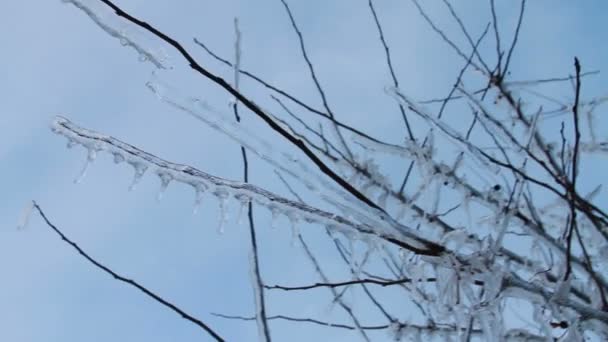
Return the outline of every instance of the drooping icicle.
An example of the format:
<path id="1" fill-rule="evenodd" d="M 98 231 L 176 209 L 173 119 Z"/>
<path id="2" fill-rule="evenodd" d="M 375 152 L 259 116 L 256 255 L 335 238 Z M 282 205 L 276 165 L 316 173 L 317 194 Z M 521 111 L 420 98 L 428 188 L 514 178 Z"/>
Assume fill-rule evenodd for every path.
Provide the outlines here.
<path id="1" fill-rule="evenodd" d="M 195 188 L 195 199 L 193 209 L 193 215 L 197 214 L 202 202 L 203 194 L 204 196 L 205 187 L 201 185 L 197 185 L 193 188 Z"/>
<path id="2" fill-rule="evenodd" d="M 273 206 L 269 206 L 269 209 L 271 213 L 271 227 L 272 229 L 276 229 L 277 222 L 279 213 L 279 209 L 277 207 Z"/>
<path id="3" fill-rule="evenodd" d="M 76 179 L 75 178 L 74 183 L 78 184 L 81 183 L 85 176 L 91 163 L 94 161 L 97 155 L 97 151 L 93 148 L 88 148 L 87 157 L 87 158 L 80 173 Z"/>
<path id="4" fill-rule="evenodd" d="M 173 178 L 170 174 L 162 172 L 159 172 L 158 175 L 161 183 L 160 186 L 159 191 L 157 195 L 157 201 L 161 201 L 166 190 L 170 182 Z"/>
<path id="5" fill-rule="evenodd" d="M 136 185 L 141 179 L 145 173 L 148 167 L 148 166 L 142 163 L 134 162 L 130 164 L 133 166 L 134 170 L 134 176 L 132 181 L 128 189 L 130 191 L 134 190 Z"/>
<path id="6" fill-rule="evenodd" d="M 32 201 L 28 201 L 27 205 L 24 207 L 21 214 L 17 225 L 17 229 L 21 230 L 27 227 L 32 211 L 34 207 L 34 202 Z"/>
<path id="7" fill-rule="evenodd" d="M 236 218 L 237 217 L 236 221 L 238 225 L 241 225 L 243 220 L 243 213 L 245 210 L 246 204 L 244 203 L 240 203 L 239 206 L 237 214 Z"/>
<path id="8" fill-rule="evenodd" d="M 113 160 L 115 164 L 119 164 L 125 161 L 125 160 L 124 156 L 121 153 L 115 152 L 113 154 Z"/>
<path id="9" fill-rule="evenodd" d="M 249 204 L 251 200 L 248 196 L 244 195 L 237 195 L 235 197 L 239 203 L 239 207 L 237 215 L 237 224 L 241 225 L 243 220 L 243 214 L 245 211 L 245 209 Z"/>
<path id="10" fill-rule="evenodd" d="M 228 215 L 226 209 L 227 204 L 229 195 L 226 191 L 221 190 L 217 190 L 213 192 L 213 193 L 217 198 L 219 202 L 219 219 L 218 226 L 217 230 L 219 234 L 223 234 L 224 232 L 224 226 L 226 222 L 227 220 L 228 222 Z"/>
<path id="11" fill-rule="evenodd" d="M 77 143 L 76 141 L 70 138 L 69 138 L 67 143 L 66 146 L 69 149 L 73 148 L 73 147 L 78 144 Z"/>
<path id="12" fill-rule="evenodd" d="M 295 214 L 291 213 L 287 215 L 287 216 L 289 220 L 291 229 L 291 239 L 290 244 L 292 247 L 295 246 L 298 240 L 297 237 L 300 235 L 298 223 L 299 219 L 298 218 Z"/>

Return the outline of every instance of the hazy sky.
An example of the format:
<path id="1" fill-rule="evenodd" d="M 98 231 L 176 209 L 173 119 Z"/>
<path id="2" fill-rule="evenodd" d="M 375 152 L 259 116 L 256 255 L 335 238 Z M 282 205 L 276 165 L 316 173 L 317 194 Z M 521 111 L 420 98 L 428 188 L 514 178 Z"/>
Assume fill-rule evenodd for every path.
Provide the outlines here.
<path id="1" fill-rule="evenodd" d="M 36 199 L 54 223 L 95 257 L 118 272 L 136 280 L 213 326 L 229 340 L 241 341 L 257 339 L 255 324 L 222 320 L 209 313 L 252 315 L 253 305 L 247 259 L 249 245 L 246 227 L 231 220 L 223 235 L 217 234 L 218 201 L 207 196 L 197 216 L 191 216 L 193 196 L 190 188 L 171 185 L 160 204 L 156 200 L 158 178 L 147 174 L 134 191 L 127 191 L 133 171 L 102 154 L 79 185 L 73 183 L 87 155 L 82 148 L 66 149 L 66 140 L 53 134 L 47 126 L 58 113 L 85 127 L 109 134 L 171 161 L 192 165 L 207 172 L 236 180 L 241 177 L 240 150 L 236 144 L 202 124 L 158 101 L 145 86 L 154 67 L 138 61 L 137 54 L 103 32 L 85 14 L 61 1 L 8 1 L 0 7 L 0 42 L 2 49 L 0 80 L 0 188 L 3 194 L 0 200 L 0 341 L 201 341 L 201 330 L 141 294 L 95 269 L 58 238 L 34 215 L 26 231 L 15 230 L 20 212 L 29 200 Z M 243 67 L 313 103 L 320 104 L 300 54 L 295 35 L 279 0 L 241 1 L 115 1 L 119 5 L 182 42 L 203 65 L 231 80 L 231 70 L 213 61 L 191 41 L 196 36 L 226 58 L 233 57 L 233 18 L 238 16 L 243 34 Z M 290 1 L 306 40 L 309 52 L 339 119 L 396 143 L 404 136 L 400 115 L 383 90 L 390 82 L 367 1 Z M 512 68 L 515 80 L 572 74 L 573 57 L 578 55 L 585 70 L 608 70 L 608 50 L 605 46 L 607 5 L 605 1 L 530 1 Z M 463 62 L 432 34 L 409 1 L 379 0 L 375 3 L 393 53 L 395 66 L 404 91 L 416 98 L 430 98 L 448 92 Z M 290 230 L 286 221 L 280 221 L 278 229 L 272 230 L 268 213 L 257 209 L 263 274 L 269 284 L 303 284 L 318 280 L 300 248 L 290 246 Z M 330 309 L 327 292 L 314 292 L 315 303 L 300 295 L 269 294 L 269 313 L 347 321 L 337 308 Z M 215 106 L 227 110 L 230 98 L 211 83 L 191 73 L 174 50 L 160 44 L 175 67 L 170 78 Z M 276 321 L 270 325 L 275 340 L 308 341 L 319 335 L 326 340 L 352 340 L 356 334 L 311 326 L 309 330 L 294 330 L 294 324 Z M 457 7 L 477 37 L 488 20 L 489 8 L 485 2 L 474 2 L 479 7 Z M 252 158 L 252 182 L 286 193 L 265 162 Z M 440 2 L 425 2 L 430 12 L 460 44 L 465 42 Z M 267 93 L 243 79 L 243 91 L 262 105 L 277 110 Z M 602 75 L 586 78 L 583 89 L 587 97 L 606 93 L 606 80 Z M 498 0 L 505 33 L 517 18 L 515 2 Z M 284 143 L 244 110 L 243 119 L 269 140 Z M 343 267 L 329 256 L 326 265 L 334 281 L 348 277 Z M 376 315 L 364 313 L 368 324 L 377 324 Z M 388 172 L 400 173 L 401 165 L 388 165 Z M 316 252 L 325 257 L 329 253 L 318 243 Z M 372 336 L 379 340 L 389 339 L 385 331 Z M 310 335 L 294 335 L 292 331 L 307 331 Z"/>

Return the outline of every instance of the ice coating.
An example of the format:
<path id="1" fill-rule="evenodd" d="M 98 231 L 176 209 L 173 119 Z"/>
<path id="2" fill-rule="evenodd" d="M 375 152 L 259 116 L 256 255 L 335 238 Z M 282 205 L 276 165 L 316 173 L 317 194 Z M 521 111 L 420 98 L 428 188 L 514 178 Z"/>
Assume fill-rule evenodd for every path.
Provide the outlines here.
<path id="1" fill-rule="evenodd" d="M 21 214 L 17 225 L 17 229 L 25 229 L 27 226 L 29 222 L 30 217 L 35 205 L 34 201 L 29 201 L 23 209 Z"/>
<path id="2" fill-rule="evenodd" d="M 110 8 L 104 5 L 99 1 L 87 0 L 61 0 L 67 4 L 71 4 L 82 11 L 94 22 L 109 35 L 119 40 L 122 46 L 133 48 L 138 54 L 138 59 L 142 62 L 150 61 L 156 68 L 163 69 L 169 69 L 166 59 L 168 58 L 163 51 L 157 46 L 151 47 L 152 44 L 159 44 L 158 40 L 154 39 L 151 34 L 132 24 L 115 15 Z"/>
<path id="3" fill-rule="evenodd" d="M 353 229 L 360 233 L 402 241 L 416 248 L 423 249 L 427 247 L 427 242 L 414 236 L 406 236 L 399 234 L 393 230 L 389 231 L 377 225 L 379 221 L 371 220 L 362 214 L 352 216 L 360 222 L 298 202 L 293 201 L 248 183 L 239 182 L 214 176 L 187 165 L 171 163 L 112 137 L 79 127 L 64 117 L 58 115 L 51 124 L 52 131 L 88 149 L 94 148 L 98 152 L 105 152 L 114 156 L 121 155 L 120 159 L 125 161 L 134 167 L 135 173 L 130 189 L 142 178 L 147 169 L 151 169 L 175 182 L 191 186 L 197 193 L 201 193 L 200 189 L 207 189 L 221 201 L 229 198 L 248 199 L 257 204 L 268 208 L 271 212 L 276 211 L 276 215 L 284 215 L 293 220 L 302 220 L 337 229 Z"/>

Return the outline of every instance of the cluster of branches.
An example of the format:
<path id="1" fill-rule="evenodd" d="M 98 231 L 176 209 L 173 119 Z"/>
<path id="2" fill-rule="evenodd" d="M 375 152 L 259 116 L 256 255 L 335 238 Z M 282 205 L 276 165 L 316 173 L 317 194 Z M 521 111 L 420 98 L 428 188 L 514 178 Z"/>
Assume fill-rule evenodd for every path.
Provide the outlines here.
<path id="1" fill-rule="evenodd" d="M 468 43 L 460 47 L 430 16 L 416 0 L 412 2 L 432 30 L 461 58 L 463 66 L 447 96 L 425 101 L 410 99 L 400 85 L 381 20 L 372 0 L 368 0 L 369 14 L 375 25 L 392 85 L 385 89 L 403 126 L 403 143 L 390 144 L 338 119 L 307 52 L 304 36 L 286 0 L 281 0 L 323 107 L 317 108 L 240 66 L 240 32 L 235 20 L 235 61 L 220 56 L 198 39 L 194 41 L 210 56 L 235 72 L 232 84 L 200 64 L 180 42 L 107 0 L 67 0 L 92 18 L 101 28 L 163 70 L 168 63 L 148 45 L 163 42 L 174 48 L 193 71 L 226 91 L 234 100 L 231 114 L 216 110 L 197 97 L 156 78 L 147 84 L 159 99 L 228 136 L 240 145 L 244 171 L 242 181 L 224 179 L 185 165 L 171 163 L 119 140 L 79 127 L 63 117 L 54 120 L 53 131 L 88 149 L 86 169 L 100 150 L 113 154 L 117 162 L 125 161 L 135 169 L 134 183 L 150 168 L 160 177 L 163 190 L 172 181 L 192 185 L 198 201 L 204 191 L 217 197 L 221 207 L 228 198 L 236 198 L 247 210 L 252 254 L 251 263 L 256 310 L 252 316 L 216 314 L 226 319 L 256 320 L 261 340 L 271 340 L 270 320 L 287 320 L 356 331 L 366 341 L 371 330 L 391 330 L 396 340 L 407 337 L 457 336 L 463 338 L 542 340 L 551 337 L 577 340 L 585 334 L 608 339 L 608 284 L 604 271 L 608 235 L 608 213 L 593 201 L 602 184 L 587 194 L 582 193 L 580 171 L 583 156 L 592 157 L 608 151 L 608 142 L 596 137 L 593 121 L 595 111 L 604 99 L 583 99 L 583 78 L 595 72 L 584 72 L 576 57 L 569 76 L 527 81 L 511 81 L 512 60 L 524 19 L 526 0 L 521 1 L 517 24 L 509 38 L 501 32 L 494 1 L 490 0 L 490 22 L 476 38 L 448 1 L 443 2 Z M 292 231 L 322 281 L 293 287 L 263 283 L 253 215 L 253 204 L 289 218 L 295 228 L 300 221 L 322 226 L 353 278 L 332 282 L 300 230 Z M 325 287 L 352 322 L 346 323 L 325 322 L 317 319 L 268 314 L 264 295 L 269 291 L 305 291 Z M 221 334 L 133 280 L 122 277 L 91 257 L 59 231 L 36 203 L 35 207 L 49 226 L 89 261 L 118 280 L 130 284 L 198 326 L 215 339 L 222 340 Z M 285 197 L 248 183 L 248 151 L 274 166 L 289 195 Z M 240 122 L 242 109 L 254 114 L 305 160 L 275 148 Z M 374 325 L 363 323 L 356 310 L 342 297 L 347 289 L 359 287 L 386 323 Z M 262 108 L 238 89 L 241 76 L 265 89 L 278 107 L 274 113 Z M 408 317 L 420 317 L 417 321 L 405 320 L 403 312 L 391 312 L 378 292 L 395 287 L 411 304 Z M 396 158 L 406 170 L 395 187 L 377 165 L 383 157 Z M 545 85 L 572 84 L 572 101 L 565 102 L 541 92 Z M 522 327 L 505 312 L 511 303 L 529 303 L 529 308 L 518 313 L 526 322 Z M 318 196 L 319 203 L 306 203 L 290 182 L 299 183 Z M 495 45 L 495 56 L 483 56 L 479 48 L 488 39 Z M 363 241 L 368 247 L 362 258 L 358 258 L 352 242 Z M 558 134 L 551 129 L 551 121 L 560 123 Z M 111 10 L 113 17 L 99 14 Z"/>

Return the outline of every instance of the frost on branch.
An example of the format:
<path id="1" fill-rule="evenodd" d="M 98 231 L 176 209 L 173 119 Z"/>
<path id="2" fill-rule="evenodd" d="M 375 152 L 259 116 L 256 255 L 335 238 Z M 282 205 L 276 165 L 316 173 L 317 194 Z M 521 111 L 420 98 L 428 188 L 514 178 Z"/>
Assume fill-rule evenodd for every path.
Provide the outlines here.
<path id="1" fill-rule="evenodd" d="M 110 7 L 97 0 L 62 0 L 62 2 L 72 5 L 84 12 L 90 19 L 109 35 L 119 40 L 121 45 L 134 49 L 138 53 L 140 62 L 151 62 L 156 68 L 163 69 L 170 69 L 165 51 L 160 47 L 161 43 L 147 32 L 127 21 L 117 16 Z"/>
<path id="2" fill-rule="evenodd" d="M 429 242 L 411 235 L 401 234 L 393 230 L 384 229 L 380 226 L 369 225 L 365 221 L 359 222 L 298 202 L 293 201 L 250 184 L 217 177 L 186 165 L 171 163 L 112 137 L 103 135 L 77 126 L 64 117 L 58 116 L 52 122 L 51 129 L 57 134 L 64 136 L 73 144 L 82 145 L 87 151 L 87 163 L 93 150 L 96 154 L 102 151 L 113 155 L 115 162 L 125 162 L 133 167 L 134 171 L 133 183 L 130 188 L 140 179 L 149 168 L 161 179 L 160 195 L 171 181 L 191 186 L 195 192 L 195 205 L 199 204 L 202 191 L 210 193 L 220 200 L 220 206 L 223 207 L 228 198 L 234 198 L 243 203 L 251 202 L 265 207 L 274 212 L 284 215 L 292 222 L 303 221 L 310 223 L 316 223 L 335 230 L 356 232 L 374 238 L 378 237 L 394 241 L 400 241 L 409 247 L 425 251 Z M 225 218 L 222 214 L 219 228 L 220 232 Z"/>
<path id="3" fill-rule="evenodd" d="M 373 227 L 375 232 L 384 237 L 392 236 L 403 241 L 408 240 L 407 244 L 422 251 L 429 249 L 429 244 L 413 229 L 402 224 L 392 216 L 369 206 L 363 203 L 331 182 L 326 177 L 310 167 L 302 160 L 284 151 L 276 150 L 274 145 L 251 131 L 245 126 L 234 122 L 229 115 L 214 108 L 197 97 L 188 95 L 160 79 L 158 75 L 154 74 L 152 79 L 145 85 L 161 100 L 197 119 L 241 145 L 277 169 L 292 177 L 318 195 L 320 199 L 335 207 L 344 217 L 353 217 L 362 224 Z"/>

